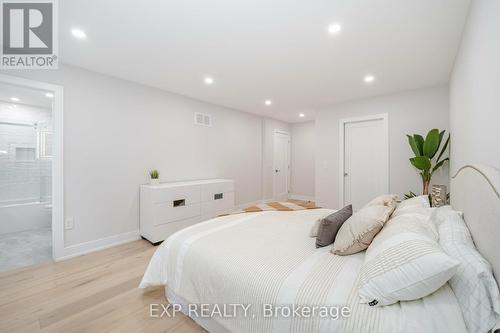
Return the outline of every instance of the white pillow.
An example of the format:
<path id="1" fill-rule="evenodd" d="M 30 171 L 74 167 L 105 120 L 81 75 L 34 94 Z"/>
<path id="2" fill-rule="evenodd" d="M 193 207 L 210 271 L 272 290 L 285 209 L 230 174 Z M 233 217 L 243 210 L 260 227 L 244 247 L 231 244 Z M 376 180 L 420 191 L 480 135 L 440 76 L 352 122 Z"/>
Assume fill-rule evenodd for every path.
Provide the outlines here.
<path id="1" fill-rule="evenodd" d="M 436 227 L 438 228 L 442 222 L 444 222 L 448 217 L 450 213 L 451 212 L 452 212 L 459 215 L 459 217 L 463 219 L 463 212 L 457 211 L 453 209 L 450 205 L 447 205 L 436 208 L 434 208 L 434 210 L 431 216 L 431 219 Z"/>
<path id="2" fill-rule="evenodd" d="M 465 322 L 469 332 L 487 332 L 500 322 L 500 293 L 490 265 L 481 255 L 476 249 L 469 231 L 459 212 L 454 211 L 449 207 L 437 208 L 438 212 L 434 215 L 441 220 L 438 229 L 440 237 L 439 242 L 445 252 L 460 262 L 457 272 L 450 280 L 449 283 L 457 298 L 462 311 Z"/>
<path id="3" fill-rule="evenodd" d="M 394 217 L 403 214 L 418 211 L 422 209 L 428 209 L 430 208 L 430 204 L 429 199 L 427 195 L 422 195 L 409 199 L 405 200 L 399 203 L 396 208 L 392 216 Z"/>
<path id="4" fill-rule="evenodd" d="M 317 237 L 319 230 L 319 228 L 322 218 L 318 219 L 317 219 L 312 226 L 309 235 L 309 237 Z"/>
<path id="5" fill-rule="evenodd" d="M 455 273 L 459 263 L 442 251 L 437 242 L 437 234 L 434 227 L 427 216 L 419 214 L 403 214 L 388 221 L 382 230 L 375 238 L 367 250 L 360 274 L 360 285 L 359 294 L 362 303 L 367 303 L 371 306 L 389 305 L 401 301 L 408 301 L 418 299 L 431 294 L 445 284 Z"/>

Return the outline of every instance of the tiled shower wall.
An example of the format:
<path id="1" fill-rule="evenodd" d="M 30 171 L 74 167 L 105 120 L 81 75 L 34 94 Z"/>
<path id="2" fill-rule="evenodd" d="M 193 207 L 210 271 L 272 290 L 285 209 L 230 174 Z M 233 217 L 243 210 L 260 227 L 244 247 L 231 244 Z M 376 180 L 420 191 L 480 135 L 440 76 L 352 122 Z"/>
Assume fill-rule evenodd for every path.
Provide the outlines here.
<path id="1" fill-rule="evenodd" d="M 40 158 L 39 143 L 39 131 L 44 130 L 51 130 L 50 110 L 18 105 L 14 108 L 7 103 L 0 103 L 0 206 L 30 202 L 51 202 L 51 158 Z"/>

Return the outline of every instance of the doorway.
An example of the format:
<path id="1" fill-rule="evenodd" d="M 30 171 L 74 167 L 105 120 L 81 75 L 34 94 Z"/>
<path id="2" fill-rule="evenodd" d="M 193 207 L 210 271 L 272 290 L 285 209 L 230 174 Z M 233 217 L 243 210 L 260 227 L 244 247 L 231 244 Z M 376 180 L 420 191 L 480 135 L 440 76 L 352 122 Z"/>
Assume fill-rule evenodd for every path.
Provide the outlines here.
<path id="1" fill-rule="evenodd" d="M 290 133 L 279 131 L 275 131 L 274 134 L 273 176 L 273 196 L 275 200 L 283 201 L 288 199 L 289 192 L 290 172 Z"/>
<path id="2" fill-rule="evenodd" d="M 58 228 L 62 214 L 62 133 L 57 132 L 62 125 L 62 87 L 5 75 L 0 75 L 0 272 L 8 271 L 18 268 L 53 260 L 63 243 L 63 228 Z"/>
<path id="3" fill-rule="evenodd" d="M 340 140 L 339 179 L 340 187 L 339 191 L 340 201 L 339 206 L 342 207 L 348 204 L 352 204 L 354 210 L 358 210 L 376 196 L 388 193 L 389 189 L 389 155 L 388 132 L 388 118 L 387 114 L 364 117 L 340 120 Z"/>

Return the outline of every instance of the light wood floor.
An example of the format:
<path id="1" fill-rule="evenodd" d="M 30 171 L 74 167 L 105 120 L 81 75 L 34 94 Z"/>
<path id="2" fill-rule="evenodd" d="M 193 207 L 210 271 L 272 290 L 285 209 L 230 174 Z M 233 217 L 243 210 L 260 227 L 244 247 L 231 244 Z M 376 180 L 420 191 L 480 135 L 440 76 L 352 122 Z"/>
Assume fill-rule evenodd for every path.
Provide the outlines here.
<path id="1" fill-rule="evenodd" d="M 206 332 L 189 318 L 179 314 L 174 318 L 149 318 L 149 305 L 153 303 L 166 303 L 163 288 L 155 288 L 144 291 L 137 288 L 149 260 L 156 248 L 145 241 L 140 240 L 58 263 L 49 263 L 0 274 L 0 332 L 155 332 Z"/>

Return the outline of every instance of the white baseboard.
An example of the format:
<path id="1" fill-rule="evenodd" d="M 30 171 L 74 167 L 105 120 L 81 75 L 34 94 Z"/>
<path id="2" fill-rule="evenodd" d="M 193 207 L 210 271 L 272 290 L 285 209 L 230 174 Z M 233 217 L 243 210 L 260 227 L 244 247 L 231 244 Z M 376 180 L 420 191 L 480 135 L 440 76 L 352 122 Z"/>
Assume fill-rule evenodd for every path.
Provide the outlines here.
<path id="1" fill-rule="evenodd" d="M 298 200 L 311 201 L 315 201 L 315 198 L 313 196 L 309 196 L 294 194 L 289 194 L 289 198 L 292 199 Z"/>
<path id="2" fill-rule="evenodd" d="M 101 250 L 125 243 L 140 239 L 139 231 L 138 230 L 111 236 L 91 241 L 69 246 L 68 247 L 64 247 L 62 251 L 63 255 L 55 259 L 56 261 L 60 261 L 72 258 L 78 256 Z"/>

